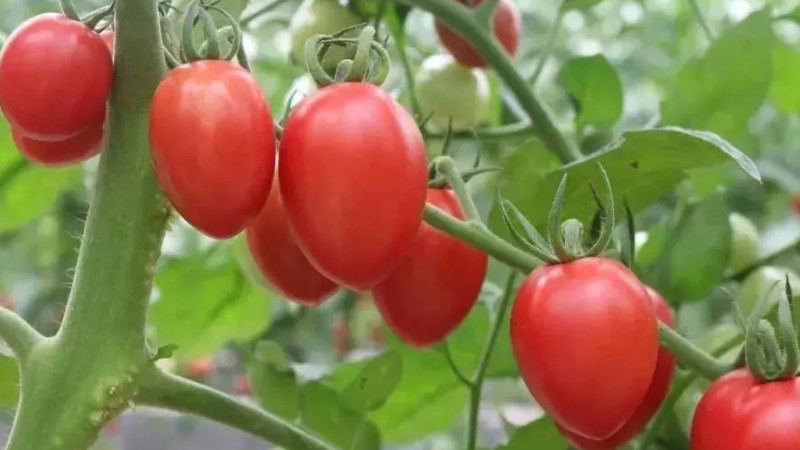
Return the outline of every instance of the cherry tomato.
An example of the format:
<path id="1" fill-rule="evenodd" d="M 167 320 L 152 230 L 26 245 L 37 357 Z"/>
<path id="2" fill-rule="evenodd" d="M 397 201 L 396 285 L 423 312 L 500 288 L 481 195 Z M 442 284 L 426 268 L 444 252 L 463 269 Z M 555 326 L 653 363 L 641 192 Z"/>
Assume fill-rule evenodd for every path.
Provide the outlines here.
<path id="1" fill-rule="evenodd" d="M 11 125 L 22 135 L 41 141 L 54 141 L 66 139 L 103 120 L 113 78 L 113 66 L 109 49 L 98 34 L 81 23 L 57 14 L 43 14 L 26 21 L 10 36 L 0 55 L 0 106 Z"/>
<path id="2" fill-rule="evenodd" d="M 729 219 L 732 239 L 730 257 L 727 270 L 730 273 L 735 273 L 746 268 L 757 260 L 759 252 L 759 235 L 758 230 L 752 222 L 747 217 L 737 213 L 731 213 Z"/>
<path id="3" fill-rule="evenodd" d="M 644 287 L 632 272 L 618 262 L 604 258 L 590 257 L 563 264 L 541 266 L 530 274 L 517 294 L 511 314 L 511 343 L 523 380 L 542 408 L 559 424 L 573 433 L 596 440 L 607 438 L 619 430 L 634 413 L 645 398 L 655 371 L 659 345 L 655 311 Z"/>
<path id="4" fill-rule="evenodd" d="M 291 225 L 300 246 L 313 265 L 327 278 L 359 291 L 367 291 L 387 277 L 399 263 L 413 240 L 419 227 L 426 196 L 427 175 L 425 146 L 420 132 L 410 115 L 390 96 L 375 86 L 361 83 L 343 83 L 320 89 L 304 99 L 288 118 L 281 142 L 279 167 L 281 192 Z"/>
<path id="5" fill-rule="evenodd" d="M 99 153 L 102 149 L 103 133 L 103 122 L 82 130 L 79 134 L 61 141 L 40 141 L 23 136 L 15 127 L 11 129 L 12 137 L 19 151 L 29 160 L 47 166 L 58 166 L 71 164 L 83 161 Z"/>
<path id="6" fill-rule="evenodd" d="M 572 445 L 581 450 L 612 450 L 621 446 L 630 440 L 640 432 L 650 420 L 660 407 L 669 390 L 675 371 L 675 359 L 663 348 L 659 348 L 655 371 L 644 399 L 634 413 L 620 429 L 607 438 L 600 440 L 589 439 L 559 427 L 561 433 Z M 655 309 L 657 317 L 663 322 L 671 327 L 674 327 L 674 316 L 669 306 L 657 292 L 646 286 L 647 291 Z"/>
<path id="7" fill-rule="evenodd" d="M 487 255 L 449 236 L 423 222 L 420 227 L 411 249 L 400 264 L 389 277 L 372 289 L 376 304 L 385 321 L 404 341 L 416 347 L 426 347 L 440 341 L 453 331 L 465 318 L 477 300 L 486 273 L 488 260 Z M 428 202 L 462 221 L 465 216 L 456 196 L 451 190 L 429 189 L 427 197 Z"/>
<path id="8" fill-rule="evenodd" d="M 251 255 L 262 273 L 272 285 L 286 297 L 310 306 L 316 306 L 329 296 L 336 288 L 336 284 L 323 276 L 312 266 L 300 249 L 291 230 L 281 198 L 277 180 L 275 180 L 266 204 L 258 216 L 247 229 L 246 236 Z"/>
<path id="9" fill-rule="evenodd" d="M 800 448 L 800 378 L 762 383 L 753 378 L 747 369 L 740 369 L 724 376 L 714 382 L 703 396 L 695 412 L 691 432 L 691 450 L 795 450 Z"/>
<path id="10" fill-rule="evenodd" d="M 276 155 L 274 130 L 270 110 L 256 81 L 251 74 L 237 65 L 226 61 L 199 61 L 174 69 L 160 83 L 153 98 L 150 115 L 150 141 L 151 153 L 158 181 L 177 211 L 193 226 L 211 237 L 220 238 L 232 237 L 244 229 L 258 214 L 266 201 L 272 181 Z"/>
<path id="11" fill-rule="evenodd" d="M 510 0 L 500 0 L 494 12 L 493 28 L 495 37 L 508 54 L 512 56 L 516 53 L 520 40 L 521 26 L 521 19 L 519 11 L 514 3 Z M 461 64 L 470 67 L 487 67 L 486 62 L 468 41 L 438 21 L 435 28 L 440 40 L 444 46 L 455 58 Z M 475 6 L 482 3 L 486 0 L 475 0 Z M 456 0 L 463 4 L 468 5 L 467 0 Z"/>
<path id="12" fill-rule="evenodd" d="M 317 34 L 330 35 L 346 28 L 354 26 L 364 22 L 363 20 L 336 0 L 304 0 L 292 17 L 289 26 L 291 45 L 291 59 L 296 63 L 305 67 L 305 48 L 307 40 L 312 36 Z M 354 57 L 355 51 L 355 46 L 344 47 L 332 46 L 326 53 L 322 63 L 323 67 L 331 72 L 342 59 Z M 358 37 L 359 29 L 345 34 L 344 37 Z"/>
<path id="13" fill-rule="evenodd" d="M 114 51 L 114 32 L 109 29 L 100 33 L 100 37 L 107 46 L 111 52 L 113 59 Z"/>
<path id="14" fill-rule="evenodd" d="M 196 380 L 203 380 L 209 376 L 215 369 L 215 363 L 213 357 L 207 356 L 190 361 L 186 368 L 186 377 Z"/>
<path id="15" fill-rule="evenodd" d="M 416 96 L 424 116 L 430 116 L 429 124 L 440 130 L 446 130 L 451 120 L 453 130 L 469 130 L 488 120 L 490 87 L 486 74 L 481 69 L 470 69 L 459 64 L 449 55 L 439 54 L 427 58 L 422 64 L 415 78 L 415 86 Z"/>
<path id="16" fill-rule="evenodd" d="M 246 376 L 238 376 L 234 378 L 234 384 L 233 389 L 235 394 L 241 396 L 247 396 L 251 395 L 252 391 L 252 385 L 250 379 Z"/>

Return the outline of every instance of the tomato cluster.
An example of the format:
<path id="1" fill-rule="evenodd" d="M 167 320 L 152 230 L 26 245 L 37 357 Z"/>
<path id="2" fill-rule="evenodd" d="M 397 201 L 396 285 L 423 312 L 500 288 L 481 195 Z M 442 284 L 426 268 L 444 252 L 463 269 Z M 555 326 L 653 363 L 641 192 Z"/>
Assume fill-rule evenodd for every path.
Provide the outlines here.
<path id="1" fill-rule="evenodd" d="M 11 126 L 14 140 L 20 151 L 30 160 L 45 165 L 62 165 L 82 161 L 98 153 L 102 147 L 103 131 L 107 101 L 111 91 L 113 79 L 113 67 L 111 51 L 108 44 L 114 39 L 104 38 L 81 22 L 58 14 L 47 13 L 29 19 L 12 33 L 0 55 L 0 107 Z"/>

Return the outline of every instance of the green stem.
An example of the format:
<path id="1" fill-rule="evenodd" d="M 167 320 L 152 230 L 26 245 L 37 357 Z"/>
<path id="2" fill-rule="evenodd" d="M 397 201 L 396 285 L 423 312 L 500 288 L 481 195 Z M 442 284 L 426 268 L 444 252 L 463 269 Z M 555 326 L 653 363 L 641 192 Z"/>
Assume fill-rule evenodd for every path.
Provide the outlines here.
<path id="1" fill-rule="evenodd" d="M 507 54 L 488 29 L 479 22 L 473 11 L 457 2 L 446 0 L 394 0 L 430 12 L 439 20 L 459 34 L 467 37 L 477 51 L 495 70 L 515 96 L 536 127 L 537 134 L 547 148 L 564 162 L 570 162 L 580 159 L 579 152 L 560 132 L 539 99 L 529 87 L 528 83 L 515 68 Z"/>
<path id="2" fill-rule="evenodd" d="M 0 307 L 0 338 L 2 338 L 20 361 L 24 364 L 31 351 L 44 337 L 34 330 L 31 326 L 15 313 L 3 307 Z"/>
<path id="3" fill-rule="evenodd" d="M 23 173 L 26 168 L 30 167 L 30 163 L 24 158 L 19 158 L 14 162 L 9 165 L 3 172 L 0 172 L 0 191 L 2 191 L 5 187 L 7 185 L 13 181 L 19 174 Z"/>
<path id="4" fill-rule="evenodd" d="M 471 390 L 473 385 L 471 380 L 465 376 L 458 366 L 455 362 L 449 348 L 448 342 L 446 340 L 441 343 L 439 348 L 441 352 L 444 356 L 451 370 L 458 380 L 461 383 Z"/>
<path id="5" fill-rule="evenodd" d="M 658 327 L 661 344 L 668 352 L 675 356 L 678 361 L 692 371 L 712 381 L 725 374 L 729 368 L 682 336 L 668 326 L 659 321 Z"/>
<path id="6" fill-rule="evenodd" d="M 137 400 L 144 404 L 198 415 L 250 433 L 263 438 L 279 446 L 289 449 L 324 450 L 337 450 L 336 446 L 326 442 L 308 431 L 284 419 L 237 400 L 227 395 L 195 382 L 166 373 L 152 368 L 142 382 Z"/>
<path id="7" fill-rule="evenodd" d="M 406 41 L 396 10 L 394 5 L 387 12 L 389 23 L 388 28 L 394 39 L 396 48 L 403 70 L 412 111 L 417 120 L 421 120 L 423 115 L 422 111 L 416 96 L 414 75 L 405 47 Z M 427 135 L 424 130 L 423 133 Z"/>
<path id="8" fill-rule="evenodd" d="M 562 4 L 558 9 L 557 15 L 549 33 L 543 50 L 537 61 L 537 63 L 533 73 L 530 78 L 529 82 L 531 86 L 534 86 L 537 82 L 553 49 L 556 38 L 561 27 L 562 21 L 568 9 L 563 8 L 563 1 Z"/>
<path id="9" fill-rule="evenodd" d="M 705 35 L 709 41 L 713 42 L 714 36 L 708 24 L 705 19 L 703 14 L 696 0 L 688 0 L 693 13 L 698 23 L 702 29 Z"/>
<path id="10" fill-rule="evenodd" d="M 464 211 L 468 221 L 476 225 L 484 226 L 481 218 L 476 206 L 467 189 L 464 181 L 461 175 L 455 167 L 455 164 L 452 158 L 445 156 L 436 158 L 435 165 L 437 170 L 445 179 L 450 186 L 455 192 Z"/>
<path id="11" fill-rule="evenodd" d="M 484 347 L 475 373 L 471 381 L 470 394 L 470 407 L 469 414 L 467 448 L 469 450 L 475 450 L 477 443 L 477 438 L 479 411 L 482 390 L 492 353 L 498 336 L 514 293 L 514 285 L 516 281 L 517 271 L 512 270 L 507 279 L 502 299 L 498 307 L 497 314 L 493 321 L 491 330 Z"/>
<path id="12" fill-rule="evenodd" d="M 254 11 L 242 17 L 240 21 L 240 26 L 244 28 L 251 24 L 255 20 L 263 15 L 268 13 L 276 9 L 291 0 L 275 0 L 266 3 Z"/>

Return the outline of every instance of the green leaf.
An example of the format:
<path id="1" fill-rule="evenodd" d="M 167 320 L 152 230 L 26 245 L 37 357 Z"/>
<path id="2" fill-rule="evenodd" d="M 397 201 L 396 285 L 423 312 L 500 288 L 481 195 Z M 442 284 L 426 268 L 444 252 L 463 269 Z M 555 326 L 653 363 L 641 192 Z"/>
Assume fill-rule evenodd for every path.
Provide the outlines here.
<path id="1" fill-rule="evenodd" d="M 246 366 L 254 393 L 260 404 L 264 409 L 287 419 L 292 420 L 298 417 L 300 413 L 300 392 L 294 371 L 290 368 L 288 358 L 278 343 L 267 341 L 261 341 L 257 346 L 253 360 Z"/>
<path id="2" fill-rule="evenodd" d="M 271 307 L 266 293 L 248 281 L 229 252 L 216 250 L 184 259 L 169 261 L 159 272 L 156 278 L 159 296 L 150 311 L 150 322 L 155 325 L 158 341 L 162 344 L 175 344 L 179 347 L 175 354 L 184 357 L 194 357 L 214 353 L 230 341 L 245 341 L 253 338 L 269 324 Z"/>
<path id="3" fill-rule="evenodd" d="M 397 386 L 402 376 L 402 359 L 397 351 L 388 351 L 369 361 L 361 371 L 341 392 L 342 402 L 344 406 L 355 411 L 365 412 L 379 408 L 386 401 Z"/>
<path id="4" fill-rule="evenodd" d="M 772 82 L 769 93 L 771 99 L 782 112 L 800 112 L 800 85 L 797 84 L 800 79 L 800 53 L 785 44 L 778 42 L 773 49 L 773 71 Z"/>
<path id="5" fill-rule="evenodd" d="M 571 10 L 569 9 L 584 10 L 589 9 L 597 5 L 604 0 L 565 0 L 562 6 L 562 10 Z"/>
<path id="6" fill-rule="evenodd" d="M 602 54 L 592 56 L 572 58 L 564 62 L 559 75 L 559 81 L 569 93 L 577 113 L 577 120 L 580 125 L 594 125 L 601 128 L 610 128 L 615 124 L 622 114 L 623 108 L 623 90 L 621 81 L 615 69 Z"/>
<path id="7" fill-rule="evenodd" d="M 609 175 L 614 193 L 617 217 L 624 217 L 623 197 L 627 198 L 632 211 L 639 211 L 672 190 L 685 177 L 688 170 L 733 161 L 750 177 L 760 181 L 760 175 L 752 160 L 735 148 L 714 134 L 671 127 L 627 132 L 612 146 L 585 159 L 542 174 L 542 168 L 533 163 L 540 156 L 520 154 L 524 152 L 538 149 L 529 145 L 519 149 L 504 162 L 498 181 L 501 194 L 515 204 L 533 224 L 541 228 L 546 221 L 550 205 L 560 180 L 565 173 L 569 174 L 564 217 L 575 217 L 588 224 L 597 209 L 589 188 L 589 182 L 598 188 L 603 182 L 597 164 L 601 163 Z M 508 236 L 496 204 L 490 222 L 493 230 L 502 236 Z"/>
<path id="8" fill-rule="evenodd" d="M 61 192 L 72 187 L 79 185 L 82 173 L 80 166 L 74 166 L 62 168 L 40 167 L 27 162 L 18 151 L 13 141 L 9 127 L 6 121 L 0 115 L 0 212 L 0 231 L 16 228 L 52 210 Z"/>
<path id="9" fill-rule="evenodd" d="M 517 428 L 513 433 L 508 443 L 499 446 L 494 450 L 528 450 L 535 447 L 538 450 L 565 450 L 567 447 L 567 443 L 561 436 L 552 420 L 546 416 L 538 419 L 522 427 Z"/>
<path id="10" fill-rule="evenodd" d="M 344 407 L 341 403 L 341 397 L 336 391 L 318 382 L 312 382 L 303 386 L 302 392 L 303 396 L 302 421 L 303 425 L 340 447 L 353 450 L 368 450 L 380 448 L 380 437 L 377 427 L 362 414 L 354 412 Z"/>
<path id="11" fill-rule="evenodd" d="M 17 362 L 15 358 L 0 354 L 0 408 L 5 409 L 16 407 L 19 394 L 19 374 Z"/>
<path id="12" fill-rule="evenodd" d="M 771 27 L 772 21 L 770 12 L 769 8 L 752 14 L 748 18 L 725 32 L 703 56 L 688 63 L 679 72 L 662 105 L 662 123 L 712 131 L 730 139 L 742 139 L 743 134 L 748 132 L 747 122 L 763 103 L 768 91 L 771 77 L 773 36 Z"/>

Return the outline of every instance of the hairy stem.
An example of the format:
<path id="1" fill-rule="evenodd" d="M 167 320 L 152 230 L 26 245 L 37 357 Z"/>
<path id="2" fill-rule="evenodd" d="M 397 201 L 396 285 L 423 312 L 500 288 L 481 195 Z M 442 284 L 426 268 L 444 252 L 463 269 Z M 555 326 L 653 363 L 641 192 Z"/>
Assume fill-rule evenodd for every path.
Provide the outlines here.
<path id="1" fill-rule="evenodd" d="M 4 340 L 8 346 L 14 353 L 23 365 L 27 362 L 27 358 L 34 346 L 42 340 L 44 337 L 34 330 L 31 326 L 15 313 L 3 307 L 0 307 L 0 339 Z"/>
<path id="2" fill-rule="evenodd" d="M 723 375 L 728 371 L 728 367 L 724 364 L 695 345 L 690 341 L 684 338 L 671 328 L 663 323 L 659 321 L 659 333 L 662 346 L 682 364 L 694 372 L 710 380 L 714 380 Z"/>
<path id="3" fill-rule="evenodd" d="M 537 63 L 533 73 L 529 81 L 532 87 L 536 84 L 548 60 L 553 48 L 565 14 L 568 10 L 564 8 L 562 4 L 558 9 L 557 15 L 549 33 L 547 39 L 545 46 L 537 61 Z"/>

